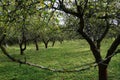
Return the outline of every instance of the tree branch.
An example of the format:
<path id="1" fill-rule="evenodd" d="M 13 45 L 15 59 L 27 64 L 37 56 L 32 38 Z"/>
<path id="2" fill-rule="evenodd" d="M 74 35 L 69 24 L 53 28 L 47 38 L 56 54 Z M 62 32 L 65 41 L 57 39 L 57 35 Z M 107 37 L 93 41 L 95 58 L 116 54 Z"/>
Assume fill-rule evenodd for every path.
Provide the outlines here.
<path id="1" fill-rule="evenodd" d="M 110 27 L 109 23 L 107 19 L 105 19 L 106 23 L 106 28 L 103 34 L 102 35 L 97 41 L 100 42 L 102 41 L 108 32 Z"/>
<path id="2" fill-rule="evenodd" d="M 83 32 L 84 26 L 84 20 L 82 16 L 80 19 L 80 21 L 79 26 L 80 24 L 78 32 L 82 35 L 85 40 L 87 40 L 88 44 L 89 42 L 90 48 L 94 56 L 97 63 L 101 61 L 102 59 L 102 58 L 99 51 L 94 43 L 84 31 Z"/>
<path id="3" fill-rule="evenodd" d="M 105 19 L 106 23 L 106 27 L 103 33 L 97 41 L 97 47 L 100 51 L 101 42 L 105 37 L 107 34 L 110 28 L 110 25 L 107 19 L 108 18 Z"/>
<path id="4" fill-rule="evenodd" d="M 87 70 L 91 68 L 92 67 L 96 66 L 95 62 L 89 63 L 81 66 L 77 69 L 73 69 L 69 70 L 62 68 L 64 69 L 55 69 L 47 67 L 45 67 L 41 65 L 34 64 L 26 61 L 27 60 L 23 61 L 19 60 L 15 58 L 8 54 L 8 53 L 5 48 L 1 45 L 0 46 L 0 47 L 5 56 L 6 56 L 11 60 L 14 62 L 27 65 L 39 68 L 41 69 L 50 71 L 55 72 L 66 73 L 75 72 L 79 72 Z"/>
<path id="5" fill-rule="evenodd" d="M 87 7 L 88 0 L 85 0 L 84 8 L 83 11 L 83 15 Z"/>
<path id="6" fill-rule="evenodd" d="M 78 6 L 78 2 L 79 1 L 75 0 L 75 5 Z"/>
<path id="7" fill-rule="evenodd" d="M 112 57 L 109 57 L 109 56 L 113 55 L 118 46 L 120 44 L 120 33 L 118 36 L 114 41 L 108 50 L 108 49 L 107 54 L 105 58 L 108 58 L 105 62 L 106 64 L 109 64 L 109 63 Z M 109 57 L 109 58 L 108 57 Z"/>
<path id="8" fill-rule="evenodd" d="M 79 14 L 76 12 L 70 9 L 66 8 L 64 4 L 63 5 L 64 0 L 60 1 L 62 0 L 59 0 L 59 2 L 60 6 L 59 4 L 60 9 L 66 13 L 73 15 L 78 17 Z"/>

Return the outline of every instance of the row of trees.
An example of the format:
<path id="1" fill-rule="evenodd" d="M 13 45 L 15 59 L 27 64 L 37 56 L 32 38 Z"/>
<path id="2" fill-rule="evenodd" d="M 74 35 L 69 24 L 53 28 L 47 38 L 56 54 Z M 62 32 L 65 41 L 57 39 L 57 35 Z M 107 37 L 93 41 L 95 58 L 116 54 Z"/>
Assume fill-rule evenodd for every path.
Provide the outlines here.
<path id="1" fill-rule="evenodd" d="M 110 0 L 59 0 L 10 0 L 1 0 L 0 3 L 0 34 L 0 46 L 3 52 L 10 58 L 11 58 L 5 50 L 3 43 L 6 39 L 6 42 L 12 41 L 12 43 L 19 43 L 21 54 L 23 54 L 23 52 L 26 48 L 26 42 L 30 41 L 34 41 L 34 42 L 38 51 L 38 46 L 37 41 L 42 41 L 45 45 L 46 49 L 49 41 L 52 41 L 54 46 L 55 41 L 58 40 L 62 41 L 63 36 L 67 35 L 67 39 L 80 38 L 81 38 L 85 39 L 88 43 L 95 59 L 95 61 L 98 65 L 99 75 L 99 80 L 107 80 L 107 68 L 113 55 L 115 55 L 114 53 L 118 46 L 120 42 L 120 36 L 119 31 L 120 25 L 120 12 L 119 10 L 120 4 L 119 0 L 114 1 Z M 105 58 L 102 58 L 101 53 L 101 44 L 103 40 L 107 35 L 110 37 L 115 37 L 115 39 L 107 51 Z M 62 17 L 64 20 L 62 25 L 59 25 L 59 17 Z M 17 60 L 11 59 L 15 62 Z"/>
<path id="2" fill-rule="evenodd" d="M 15 43 L 19 44 L 20 48 L 20 53 L 23 54 L 24 50 L 25 50 L 28 43 L 33 42 L 34 42 L 35 46 L 36 46 L 36 50 L 39 50 L 38 43 L 38 41 L 40 41 L 44 43 L 46 49 L 48 46 L 48 42 L 52 41 L 53 42 L 52 46 L 54 46 L 55 42 L 57 40 L 61 42 L 63 41 L 63 34 L 61 33 L 60 26 L 58 22 L 59 20 L 56 18 L 55 18 L 57 15 L 57 13 L 55 14 L 54 15 L 55 11 L 51 10 L 47 7 L 42 8 L 39 7 L 43 5 L 38 1 L 31 1 L 13 0 L 14 1 L 7 0 L 3 1 L 3 0 L 0 2 L 1 4 L 1 12 L 0 10 L 1 14 L 1 30 L 6 32 L 3 32 L 1 32 L 1 37 L 2 37 L 4 33 L 8 37 L 6 37 L 3 43 L 8 45 L 17 44 Z M 7 28 L 3 29 L 5 25 L 6 27 Z"/>

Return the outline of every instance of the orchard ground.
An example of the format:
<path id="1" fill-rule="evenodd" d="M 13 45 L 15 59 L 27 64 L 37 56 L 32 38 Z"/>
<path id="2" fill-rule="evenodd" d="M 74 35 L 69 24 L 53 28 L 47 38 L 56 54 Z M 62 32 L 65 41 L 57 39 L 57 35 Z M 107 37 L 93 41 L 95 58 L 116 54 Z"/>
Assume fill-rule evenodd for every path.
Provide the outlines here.
<path id="1" fill-rule="evenodd" d="M 84 41 L 86 40 L 73 40 L 69 41 L 65 41 L 61 44 L 58 42 L 56 42 L 54 47 L 51 47 L 52 43 L 50 43 L 48 49 L 45 49 L 43 43 L 39 43 L 39 46 L 40 50 L 38 51 L 35 50 L 35 45 L 32 44 L 28 45 L 27 44 L 27 49 L 24 53 L 26 54 L 24 55 L 20 55 L 19 49 L 18 45 L 10 46 L 7 49 L 10 54 L 18 59 L 23 60 L 26 56 L 26 60 L 32 63 L 39 64 L 37 65 L 42 65 L 46 67 L 57 69 L 65 69 L 69 70 L 73 69 L 77 69 L 82 68 L 79 66 L 89 63 L 94 62 L 94 58 L 89 48 L 89 45 Z M 65 73 L 53 72 L 49 71 L 26 65 L 20 65 L 19 63 L 15 63 L 9 60 L 0 50 L 0 80 L 97 80 L 98 78 L 98 71 L 97 67 L 92 67 L 89 69 L 85 71 L 69 73 Z M 118 52 L 112 59 L 108 68 L 108 80 L 120 80 L 120 71 L 119 73 L 120 67 L 120 55 Z M 105 57 L 106 52 L 110 45 L 113 40 L 111 39 L 105 39 L 102 43 L 102 49 L 101 47 L 102 52 L 102 56 Z M 119 46 L 118 48 L 120 48 Z"/>

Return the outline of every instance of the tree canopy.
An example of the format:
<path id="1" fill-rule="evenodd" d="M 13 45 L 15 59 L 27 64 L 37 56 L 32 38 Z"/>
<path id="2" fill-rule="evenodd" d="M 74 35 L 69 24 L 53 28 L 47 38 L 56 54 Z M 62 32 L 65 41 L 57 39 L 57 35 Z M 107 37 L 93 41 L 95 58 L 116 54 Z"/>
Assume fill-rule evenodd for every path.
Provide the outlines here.
<path id="1" fill-rule="evenodd" d="M 77 39 L 82 36 L 82 39 L 85 39 L 88 43 L 89 45 L 96 62 L 98 66 L 99 72 L 99 80 L 107 80 L 107 68 L 111 60 L 111 58 L 115 55 L 114 51 L 115 52 L 117 48 L 120 43 L 120 36 L 119 31 L 120 25 L 120 4 L 119 0 L 114 0 L 116 1 L 110 0 L 1 0 L 0 3 L 0 46 L 4 54 L 14 61 L 30 65 L 33 65 L 25 62 L 22 62 L 11 57 L 6 51 L 3 45 L 3 43 L 7 36 L 8 40 L 9 40 L 14 37 L 14 39 L 19 41 L 20 48 L 21 52 L 22 55 L 24 53 L 22 52 L 26 49 L 26 45 L 27 41 L 34 40 L 35 43 L 36 41 L 36 47 L 37 45 L 37 40 L 42 40 L 45 45 L 46 49 L 49 41 L 53 41 L 53 42 L 58 39 L 61 40 L 65 34 L 66 35 L 67 35 L 69 39 L 78 37 L 77 38 Z M 102 57 L 101 52 L 101 44 L 103 40 L 106 36 L 109 37 L 114 37 L 115 39 L 108 49 L 105 57 Z M 59 19 L 63 17 L 63 22 Z M 71 34 L 68 33 L 72 30 Z M 63 32 L 64 30 L 69 32 Z M 62 22 L 62 24 L 59 23 Z"/>

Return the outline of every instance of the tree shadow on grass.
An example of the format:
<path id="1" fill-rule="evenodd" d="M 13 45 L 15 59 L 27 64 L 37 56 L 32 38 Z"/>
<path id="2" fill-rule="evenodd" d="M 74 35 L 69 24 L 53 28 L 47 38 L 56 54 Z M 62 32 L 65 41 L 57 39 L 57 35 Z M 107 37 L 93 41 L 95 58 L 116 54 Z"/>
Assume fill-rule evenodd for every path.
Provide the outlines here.
<path id="1" fill-rule="evenodd" d="M 11 62 L 6 62 L 2 63 L 2 66 L 0 66 L 0 80 L 46 80 L 46 76 L 51 76 L 54 74 L 52 72 L 43 70 L 36 68 L 24 65 L 19 66 L 19 64 Z"/>

